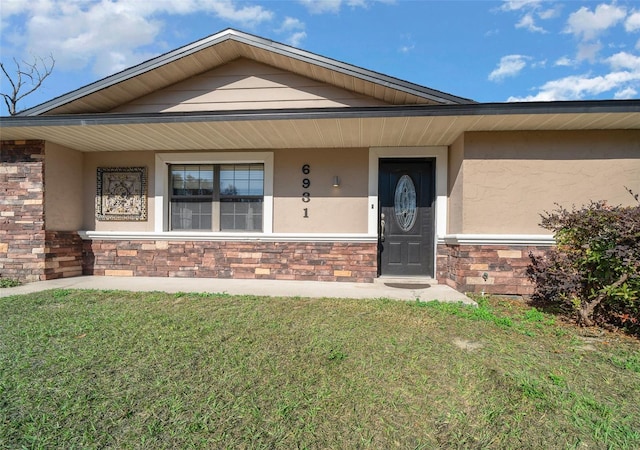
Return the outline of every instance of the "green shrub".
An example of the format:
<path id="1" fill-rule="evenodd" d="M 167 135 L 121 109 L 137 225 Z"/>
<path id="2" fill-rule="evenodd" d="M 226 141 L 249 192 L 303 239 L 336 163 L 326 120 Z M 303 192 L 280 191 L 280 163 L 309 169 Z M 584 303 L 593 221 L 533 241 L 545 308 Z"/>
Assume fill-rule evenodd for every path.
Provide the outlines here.
<path id="1" fill-rule="evenodd" d="M 591 203 L 578 209 L 567 210 L 561 207 L 542 216 L 541 227 L 554 231 L 557 247 L 542 256 L 530 255 L 531 263 L 528 268 L 528 276 L 535 284 L 534 298 L 559 304 L 583 325 L 610 324 L 640 331 L 640 205 L 631 207 L 611 206 L 601 201 Z"/>
<path id="2" fill-rule="evenodd" d="M 13 287 L 21 285 L 20 281 L 12 278 L 8 278 L 0 277 L 0 288 L 6 288 Z"/>

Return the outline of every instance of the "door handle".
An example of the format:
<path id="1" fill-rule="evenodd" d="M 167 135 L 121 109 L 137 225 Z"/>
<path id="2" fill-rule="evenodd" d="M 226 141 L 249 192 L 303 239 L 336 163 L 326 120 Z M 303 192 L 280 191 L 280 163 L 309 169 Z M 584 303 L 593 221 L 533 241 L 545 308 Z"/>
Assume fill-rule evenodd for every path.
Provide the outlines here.
<path id="1" fill-rule="evenodd" d="M 381 218 L 380 222 L 381 234 L 380 238 L 381 242 L 384 242 L 385 240 L 385 224 L 386 226 L 385 219 L 385 214 L 383 213 L 381 213 Z"/>

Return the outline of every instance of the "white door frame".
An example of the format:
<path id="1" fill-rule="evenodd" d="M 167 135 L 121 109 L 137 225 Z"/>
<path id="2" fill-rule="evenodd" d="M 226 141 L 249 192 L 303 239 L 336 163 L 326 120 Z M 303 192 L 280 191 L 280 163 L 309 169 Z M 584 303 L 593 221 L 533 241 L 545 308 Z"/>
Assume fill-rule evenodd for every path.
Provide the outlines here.
<path id="1" fill-rule="evenodd" d="M 438 241 L 442 242 L 446 234 L 447 224 L 447 196 L 448 146 L 429 146 L 425 147 L 373 147 L 369 149 L 368 209 L 368 234 L 378 236 L 378 220 L 379 216 L 378 205 L 379 160 L 385 158 L 435 158 L 435 208 L 434 265 L 434 277 L 437 272 L 436 259 Z"/>

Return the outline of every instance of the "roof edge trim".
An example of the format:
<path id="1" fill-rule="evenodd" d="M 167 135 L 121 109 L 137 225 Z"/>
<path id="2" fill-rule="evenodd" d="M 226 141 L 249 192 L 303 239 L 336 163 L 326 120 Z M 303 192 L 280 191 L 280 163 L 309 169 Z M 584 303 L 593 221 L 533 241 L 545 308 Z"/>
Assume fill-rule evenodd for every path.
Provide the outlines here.
<path id="1" fill-rule="evenodd" d="M 593 100 L 585 101 L 535 102 L 517 103 L 481 103 L 461 105 L 419 105 L 378 107 L 332 108 L 269 110 L 244 110 L 240 111 L 164 113 L 134 114 L 91 114 L 36 116 L 13 116 L 0 118 L 0 127 L 57 126 L 81 126 L 149 123 L 171 123 L 210 122 L 260 120 L 295 120 L 394 117 L 433 117 L 481 115 L 557 114 L 640 113 L 640 100 Z"/>

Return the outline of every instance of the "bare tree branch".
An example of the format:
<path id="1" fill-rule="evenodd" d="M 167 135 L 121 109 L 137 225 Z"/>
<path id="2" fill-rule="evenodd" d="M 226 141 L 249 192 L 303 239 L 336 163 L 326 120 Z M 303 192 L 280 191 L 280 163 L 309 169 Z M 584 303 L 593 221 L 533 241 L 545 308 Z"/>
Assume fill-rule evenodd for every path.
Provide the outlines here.
<path id="1" fill-rule="evenodd" d="M 33 62 L 29 62 L 22 60 L 21 62 L 14 58 L 13 59 L 16 67 L 15 74 L 11 76 L 4 63 L 0 62 L 0 67 L 4 76 L 11 85 L 11 93 L 1 92 L 3 99 L 10 115 L 17 115 L 17 103 L 25 97 L 40 88 L 43 82 L 53 71 L 55 64 L 55 60 L 51 54 L 47 59 L 34 57 Z M 48 60 L 52 61 L 47 64 Z"/>

